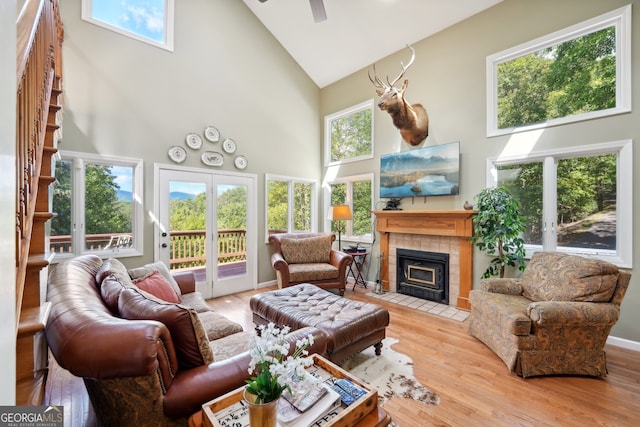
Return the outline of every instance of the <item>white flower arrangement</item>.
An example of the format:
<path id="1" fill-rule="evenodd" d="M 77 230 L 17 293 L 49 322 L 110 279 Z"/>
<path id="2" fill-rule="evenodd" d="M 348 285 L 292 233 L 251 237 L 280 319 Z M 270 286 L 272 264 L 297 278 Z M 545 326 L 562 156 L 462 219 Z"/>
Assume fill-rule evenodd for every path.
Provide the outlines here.
<path id="1" fill-rule="evenodd" d="M 314 362 L 308 355 L 306 348 L 314 343 L 314 336 L 310 334 L 301 340 L 297 340 L 294 354 L 289 354 L 290 345 L 285 338 L 290 331 L 290 327 L 277 328 L 272 322 L 267 325 L 259 325 L 259 334 L 254 335 L 250 343 L 250 350 L 251 359 L 248 373 L 255 375 L 250 380 L 246 380 L 248 392 L 257 396 L 256 403 L 267 403 L 278 399 L 285 389 L 291 392 L 291 385 L 295 384 L 298 387 L 305 387 L 316 379 L 309 375 L 305 375 L 305 369 Z"/>

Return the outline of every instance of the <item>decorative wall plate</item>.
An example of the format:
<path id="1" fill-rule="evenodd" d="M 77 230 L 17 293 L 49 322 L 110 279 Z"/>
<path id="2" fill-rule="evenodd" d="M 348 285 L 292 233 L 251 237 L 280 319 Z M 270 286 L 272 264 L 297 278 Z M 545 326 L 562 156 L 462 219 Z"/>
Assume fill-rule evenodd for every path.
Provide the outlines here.
<path id="1" fill-rule="evenodd" d="M 206 151 L 201 155 L 201 159 L 204 164 L 210 166 L 222 166 L 224 163 L 224 157 L 222 153 L 213 151 Z"/>
<path id="2" fill-rule="evenodd" d="M 243 155 L 239 155 L 235 157 L 234 162 L 235 167 L 239 169 L 244 169 L 247 167 L 248 163 L 248 162 L 247 158 Z"/>
<path id="3" fill-rule="evenodd" d="M 190 148 L 196 150 L 200 149 L 202 145 L 202 139 L 199 134 L 193 133 L 189 133 L 186 137 L 186 145 Z"/>
<path id="4" fill-rule="evenodd" d="M 234 153 L 236 151 L 237 145 L 232 139 L 226 138 L 228 139 L 225 139 L 222 145 L 224 151 L 230 154 Z"/>
<path id="5" fill-rule="evenodd" d="M 172 146 L 168 151 L 168 155 L 172 161 L 176 162 L 177 163 L 181 163 L 186 160 L 187 154 L 186 150 L 183 147 L 179 146 Z"/>
<path id="6" fill-rule="evenodd" d="M 220 137 L 218 129 L 213 126 L 207 126 L 209 127 L 205 128 L 204 135 L 207 140 L 211 142 L 218 142 Z"/>

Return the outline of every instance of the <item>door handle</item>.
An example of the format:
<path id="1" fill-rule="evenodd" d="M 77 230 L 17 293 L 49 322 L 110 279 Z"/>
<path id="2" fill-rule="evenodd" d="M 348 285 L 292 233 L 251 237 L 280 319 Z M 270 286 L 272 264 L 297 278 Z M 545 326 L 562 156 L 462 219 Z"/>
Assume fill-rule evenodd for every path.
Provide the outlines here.
<path id="1" fill-rule="evenodd" d="M 162 248 L 166 248 L 167 246 L 167 244 L 166 243 L 162 243 L 161 246 Z"/>

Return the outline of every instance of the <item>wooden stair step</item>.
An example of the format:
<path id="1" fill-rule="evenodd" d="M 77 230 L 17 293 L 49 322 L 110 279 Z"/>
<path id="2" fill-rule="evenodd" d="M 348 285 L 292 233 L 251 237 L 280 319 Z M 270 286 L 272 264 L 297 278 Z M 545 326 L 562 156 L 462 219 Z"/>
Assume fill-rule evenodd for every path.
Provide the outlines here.
<path id="1" fill-rule="evenodd" d="M 51 302 L 44 302 L 40 306 L 28 308 L 23 308 L 21 311 L 20 321 L 18 325 L 18 338 L 33 335 L 45 329 L 51 306 Z"/>
<path id="2" fill-rule="evenodd" d="M 20 379 L 16 381 L 16 405 L 23 406 L 38 406 L 42 405 L 46 388 L 47 370 L 41 370 L 34 373 L 33 377 Z"/>

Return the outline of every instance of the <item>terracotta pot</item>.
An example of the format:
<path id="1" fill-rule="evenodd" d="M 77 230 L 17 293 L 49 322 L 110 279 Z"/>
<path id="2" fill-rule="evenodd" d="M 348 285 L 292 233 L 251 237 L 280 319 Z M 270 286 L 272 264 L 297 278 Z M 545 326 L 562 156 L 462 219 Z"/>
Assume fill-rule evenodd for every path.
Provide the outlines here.
<path id="1" fill-rule="evenodd" d="M 243 398 L 247 403 L 249 410 L 250 427 L 276 427 L 277 423 L 277 411 L 278 399 L 270 402 L 260 404 L 255 403 L 257 396 L 249 392 L 245 389 L 243 392 Z"/>

